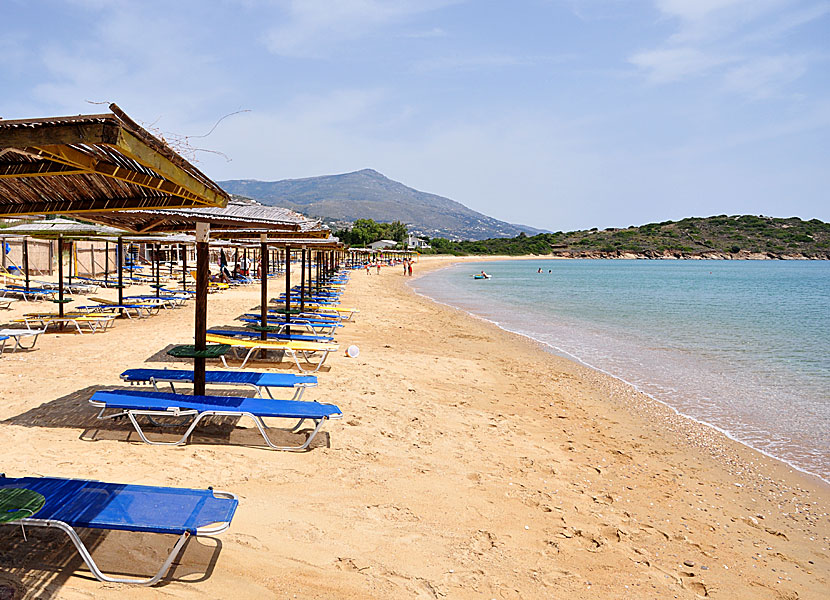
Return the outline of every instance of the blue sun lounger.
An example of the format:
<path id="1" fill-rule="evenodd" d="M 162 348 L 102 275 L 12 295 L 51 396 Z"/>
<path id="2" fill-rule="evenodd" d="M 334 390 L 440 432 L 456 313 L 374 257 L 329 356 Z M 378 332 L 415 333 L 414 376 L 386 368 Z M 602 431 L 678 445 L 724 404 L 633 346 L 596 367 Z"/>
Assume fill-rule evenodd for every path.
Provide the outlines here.
<path id="1" fill-rule="evenodd" d="M 289 326 L 293 328 L 304 328 L 310 331 L 322 333 L 334 333 L 334 329 L 345 326 L 341 323 L 333 321 L 324 321 L 313 319 L 292 317 L 291 321 L 287 321 L 279 316 L 268 315 L 266 323 L 272 326 Z M 246 314 L 237 318 L 239 321 L 256 324 L 261 324 L 261 316 L 252 314 Z"/>
<path id="2" fill-rule="evenodd" d="M 334 337 L 326 335 L 305 334 L 291 333 L 292 334 L 283 333 L 267 332 L 267 339 L 274 339 L 315 342 L 334 342 Z M 261 336 L 260 332 L 251 330 L 217 329 L 209 329 L 206 334 L 222 335 L 247 338 L 254 338 L 259 339 Z"/>
<path id="3" fill-rule="evenodd" d="M 340 409 L 334 405 L 314 402 L 237 397 L 233 396 L 197 396 L 171 393 L 124 390 L 96 391 L 90 399 L 91 405 L 102 408 L 97 418 L 106 419 L 127 416 L 143 441 L 149 444 L 164 445 L 180 445 L 185 443 L 200 421 L 205 417 L 214 416 L 248 417 L 253 420 L 268 447 L 277 450 L 299 451 L 307 449 L 326 419 L 338 419 L 342 417 Z M 193 417 L 193 421 L 179 440 L 171 442 L 153 441 L 147 438 L 138 421 L 139 416 L 147 416 L 154 425 L 153 417 Z M 278 418 L 299 420 L 290 430 L 296 432 L 306 419 L 315 422 L 315 427 L 304 443 L 298 446 L 284 447 L 275 445 L 267 434 L 268 426 L 264 423 L 263 418 Z M 105 415 L 106 409 L 116 409 L 118 413 Z"/>
<path id="4" fill-rule="evenodd" d="M 164 576 L 190 536 L 212 536 L 228 530 L 238 504 L 235 494 L 220 491 L 107 483 L 98 481 L 44 477 L 7 478 L 0 473 L 0 494 L 11 488 L 30 490 L 43 496 L 45 501 L 42 507 L 34 512 L 22 513 L 22 518 L 9 522 L 10 525 L 57 528 L 65 532 L 76 547 L 83 560 L 98 580 L 106 582 L 145 585 L 154 585 Z M 103 574 L 74 528 L 84 528 L 179 535 L 178 539 L 157 574 L 147 579 L 117 578 Z"/>
<path id="5" fill-rule="evenodd" d="M 263 398 L 263 389 L 269 398 L 274 399 L 271 391 L 273 387 L 294 389 L 294 395 L 290 400 L 295 401 L 300 400 L 307 387 L 315 387 L 317 383 L 317 376 L 277 373 L 249 372 L 241 371 L 222 371 L 214 370 L 205 372 L 206 384 L 252 387 L 256 392 L 258 397 Z M 132 384 L 140 384 L 144 383 L 152 385 L 156 391 L 160 391 L 156 384 L 160 382 L 169 383 L 172 391 L 175 393 L 174 383 L 193 383 L 194 375 L 193 370 L 154 369 L 141 368 L 126 370 L 120 375 L 121 379 Z"/>

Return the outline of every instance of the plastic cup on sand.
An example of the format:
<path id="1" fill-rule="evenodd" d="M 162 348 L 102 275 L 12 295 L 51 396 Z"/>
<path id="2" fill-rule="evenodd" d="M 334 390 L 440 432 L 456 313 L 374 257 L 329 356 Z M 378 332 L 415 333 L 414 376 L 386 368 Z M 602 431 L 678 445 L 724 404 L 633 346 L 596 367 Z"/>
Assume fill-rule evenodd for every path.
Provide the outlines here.
<path id="1" fill-rule="evenodd" d="M 351 358 L 354 358 L 358 357 L 359 353 L 359 348 L 355 345 L 351 345 L 347 348 L 346 353 L 346 355 Z"/>

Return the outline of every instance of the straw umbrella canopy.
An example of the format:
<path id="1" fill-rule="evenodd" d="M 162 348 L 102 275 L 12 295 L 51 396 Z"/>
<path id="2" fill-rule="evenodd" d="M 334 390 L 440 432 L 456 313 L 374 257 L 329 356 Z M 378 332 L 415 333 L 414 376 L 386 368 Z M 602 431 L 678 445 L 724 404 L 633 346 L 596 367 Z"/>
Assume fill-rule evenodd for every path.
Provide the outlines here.
<path id="1" fill-rule="evenodd" d="M 301 241 L 311 239 L 317 240 L 328 239 L 330 235 L 330 229 L 319 221 L 304 216 L 291 210 L 278 207 L 266 207 L 259 204 L 252 206 L 262 216 L 271 214 L 294 218 L 297 224 L 296 230 L 288 232 L 267 232 L 254 226 L 220 230 L 215 232 L 215 236 L 224 239 L 233 239 L 250 243 L 255 241 L 252 236 L 259 236 L 261 264 L 261 276 L 260 281 L 261 293 L 259 330 L 263 340 L 267 339 L 267 335 L 270 328 L 267 323 L 268 301 L 268 246 L 285 247 L 285 286 L 288 302 L 286 308 L 287 321 L 290 322 L 291 306 L 290 300 L 291 294 L 290 252 L 291 244 L 280 246 L 279 241 L 294 240 Z M 305 249 L 303 249 L 301 278 L 305 278 Z M 279 237 L 268 237 L 273 234 Z M 290 336 L 290 326 L 287 331 Z M 293 247 L 299 247 L 298 243 Z"/>
<path id="2" fill-rule="evenodd" d="M 44 239 L 56 239 L 58 243 L 58 305 L 59 315 L 64 316 L 63 304 L 68 301 L 64 297 L 63 270 L 63 245 L 65 239 L 76 240 L 88 239 L 102 236 L 119 235 L 125 232 L 112 227 L 101 225 L 80 222 L 58 217 L 16 225 L 4 229 L 4 231 L 20 235 Z M 28 264 L 28 245 L 24 237 L 23 251 L 24 255 L 24 269 L 26 281 L 25 286 L 26 290 L 30 290 L 30 282 Z"/>
<path id="3" fill-rule="evenodd" d="M 125 211 L 120 213 L 102 212 L 89 212 L 84 214 L 84 218 L 125 227 L 135 232 L 145 233 L 167 231 L 179 232 L 195 230 L 197 263 L 196 326 L 196 343 L 193 349 L 185 349 L 179 354 L 194 356 L 194 394 L 204 394 L 204 380 L 205 358 L 222 349 L 208 348 L 206 343 L 207 319 L 207 294 L 209 271 L 209 243 L 211 226 L 221 226 L 226 231 L 251 228 L 252 222 L 259 232 L 276 232 L 290 234 L 300 231 L 301 225 L 307 218 L 282 208 L 270 215 L 260 210 L 255 216 L 248 213 L 237 202 L 231 202 L 225 207 L 212 209 L 203 207 L 177 210 L 163 209 Z"/>
<path id="4" fill-rule="evenodd" d="M 16 120 L 0 120 L 0 218 L 36 214 L 59 214 L 80 215 L 116 212 L 126 215 L 133 209 L 170 209 L 193 207 L 225 207 L 230 198 L 220 187 L 166 144 L 139 126 L 112 103 L 108 114 Z M 204 354 L 194 359 L 196 390 L 204 393 L 204 359 L 206 320 L 207 264 L 205 259 L 197 279 L 196 350 Z M 197 226 L 197 255 L 201 246 L 207 259 L 207 226 Z"/>

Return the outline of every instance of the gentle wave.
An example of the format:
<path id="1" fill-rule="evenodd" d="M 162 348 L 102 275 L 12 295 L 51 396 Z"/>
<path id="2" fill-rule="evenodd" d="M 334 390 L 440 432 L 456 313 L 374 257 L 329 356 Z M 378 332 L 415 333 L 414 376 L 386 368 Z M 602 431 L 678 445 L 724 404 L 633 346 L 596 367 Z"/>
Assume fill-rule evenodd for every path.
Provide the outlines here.
<path id="1" fill-rule="evenodd" d="M 828 266 L 804 269 L 775 266 L 772 272 L 742 263 L 712 264 L 690 268 L 678 262 L 656 268 L 649 266 L 596 265 L 606 261 L 573 261 L 563 270 L 561 261 L 507 261 L 503 263 L 462 264 L 424 276 L 410 284 L 416 292 L 541 343 L 558 353 L 620 380 L 684 416 L 714 428 L 730 438 L 830 483 L 830 443 L 827 432 L 830 403 L 827 394 L 830 371 L 827 361 L 829 311 L 824 310 L 830 271 Z M 677 283 L 678 278 L 686 280 L 681 294 L 668 293 L 668 304 L 657 302 L 663 289 Z M 470 285 L 469 273 L 486 268 L 495 279 Z M 742 313 L 749 306 L 768 313 L 761 320 Z M 548 269 L 558 269 L 554 286 L 548 279 Z M 699 275 L 718 272 L 719 283 Z M 578 303 L 567 303 L 568 294 L 580 294 Z M 758 303 L 760 286 L 767 286 L 763 299 Z M 783 317 L 775 312 L 795 310 L 795 314 Z M 601 274 L 603 281 L 594 285 L 589 280 Z M 535 279 L 540 264 L 546 273 Z M 809 319 L 806 329 L 797 319 Z"/>

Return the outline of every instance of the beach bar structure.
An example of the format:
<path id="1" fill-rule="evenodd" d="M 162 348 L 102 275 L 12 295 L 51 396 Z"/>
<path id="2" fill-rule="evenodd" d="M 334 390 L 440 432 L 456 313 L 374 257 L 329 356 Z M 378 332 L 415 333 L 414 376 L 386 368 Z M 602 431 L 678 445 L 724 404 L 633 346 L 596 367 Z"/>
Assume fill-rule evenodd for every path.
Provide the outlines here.
<path id="1" fill-rule="evenodd" d="M 0 217 L 11 218 L 29 215 L 68 215 L 91 218 L 95 214 L 119 214 L 123 217 L 119 222 L 106 224 L 136 232 L 136 222 L 128 216 L 134 210 L 205 207 L 224 208 L 230 198 L 221 188 L 164 143 L 143 129 L 112 103 L 111 113 L 21 120 L 0 120 Z M 209 223 L 197 222 L 197 257 L 196 354 L 193 367 L 204 393 L 204 358 L 197 355 L 205 350 L 208 239 Z"/>

